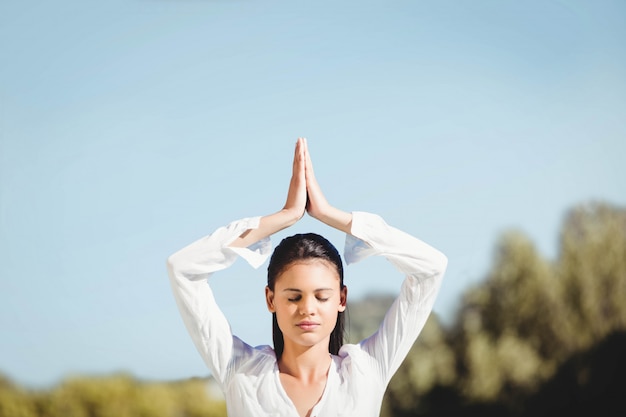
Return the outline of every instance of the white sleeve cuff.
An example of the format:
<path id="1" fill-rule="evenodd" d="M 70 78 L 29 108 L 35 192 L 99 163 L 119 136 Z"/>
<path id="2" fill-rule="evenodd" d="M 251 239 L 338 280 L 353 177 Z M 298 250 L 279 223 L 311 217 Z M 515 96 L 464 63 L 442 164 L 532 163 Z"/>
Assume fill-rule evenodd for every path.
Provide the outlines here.
<path id="1" fill-rule="evenodd" d="M 227 248 L 248 262 L 249 265 L 256 269 L 260 267 L 268 258 L 271 254 L 272 246 L 270 238 L 267 237 L 245 248 L 233 247 L 229 247 Z"/>

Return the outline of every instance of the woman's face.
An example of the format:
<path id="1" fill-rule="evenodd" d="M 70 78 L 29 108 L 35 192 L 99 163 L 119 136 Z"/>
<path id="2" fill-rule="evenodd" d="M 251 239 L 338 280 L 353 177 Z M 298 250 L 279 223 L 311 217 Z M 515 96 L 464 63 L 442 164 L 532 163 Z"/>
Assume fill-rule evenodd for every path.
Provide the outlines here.
<path id="1" fill-rule="evenodd" d="M 276 278 L 273 291 L 266 287 L 266 299 L 269 311 L 276 314 L 277 321 L 285 339 L 285 348 L 292 343 L 304 347 L 309 347 L 322 343 L 327 349 L 330 335 L 336 325 L 338 313 L 345 311 L 347 288 L 340 289 L 339 275 L 334 265 L 327 261 L 318 259 L 294 262 L 290 265 Z"/>

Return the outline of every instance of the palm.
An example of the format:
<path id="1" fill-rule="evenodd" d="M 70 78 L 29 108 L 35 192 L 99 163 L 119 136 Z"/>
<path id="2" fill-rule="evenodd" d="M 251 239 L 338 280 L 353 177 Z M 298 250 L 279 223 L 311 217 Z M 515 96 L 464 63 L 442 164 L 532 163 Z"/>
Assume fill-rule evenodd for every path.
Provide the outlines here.
<path id="1" fill-rule="evenodd" d="M 287 200 L 284 208 L 287 210 L 292 210 L 298 213 L 300 217 L 303 215 L 306 208 L 307 200 L 307 195 L 305 171 L 304 140 L 299 137 L 294 156 L 292 176 L 290 182 Z"/>
<path id="2" fill-rule="evenodd" d="M 326 209 L 328 205 L 327 201 L 316 179 L 313 168 L 312 161 L 305 141 L 305 155 L 306 167 L 305 171 L 306 177 L 306 184 L 308 199 L 306 206 L 307 213 L 315 218 L 319 218 Z"/>

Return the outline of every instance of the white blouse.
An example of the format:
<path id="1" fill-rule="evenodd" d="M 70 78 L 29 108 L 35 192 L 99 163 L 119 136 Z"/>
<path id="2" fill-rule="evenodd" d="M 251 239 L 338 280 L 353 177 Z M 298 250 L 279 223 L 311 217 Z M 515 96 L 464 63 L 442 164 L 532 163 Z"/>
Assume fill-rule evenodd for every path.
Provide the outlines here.
<path id="1" fill-rule="evenodd" d="M 424 325 L 432 309 L 447 263 L 445 255 L 420 240 L 386 224 L 378 215 L 354 211 L 351 234 L 346 236 L 344 259 L 348 265 L 372 255 L 382 255 L 406 276 L 398 297 L 390 308 L 376 333 L 357 344 L 345 344 L 332 361 L 323 395 L 310 413 L 311 417 L 353 416 L 358 417 L 378 416 L 386 387 L 410 349 Z M 236 417 L 298 417 L 297 410 L 280 382 L 278 365 L 273 349 L 269 346 L 252 347 L 233 335 L 227 320 L 216 303 L 207 280 L 212 273 L 227 268 L 240 256 L 257 269 L 271 254 L 270 238 L 266 238 L 247 248 L 234 248 L 227 246 L 244 232 L 258 227 L 260 217 L 238 220 L 195 242 L 169 257 L 168 268 L 172 289 L 183 319 L 196 347 L 224 392 L 229 416 Z"/>

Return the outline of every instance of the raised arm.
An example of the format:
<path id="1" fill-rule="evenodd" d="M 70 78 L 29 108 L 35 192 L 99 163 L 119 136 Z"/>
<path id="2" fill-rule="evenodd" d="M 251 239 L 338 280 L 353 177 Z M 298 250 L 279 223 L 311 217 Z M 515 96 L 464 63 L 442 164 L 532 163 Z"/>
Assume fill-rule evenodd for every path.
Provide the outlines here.
<path id="1" fill-rule="evenodd" d="M 330 205 L 326 199 L 316 179 L 310 155 L 308 149 L 308 145 L 305 138 L 304 143 L 305 160 L 306 162 L 305 170 L 306 186 L 308 197 L 306 208 L 307 213 L 314 218 L 332 227 L 349 234 L 351 233 L 352 219 L 352 214 Z"/>
<path id="2" fill-rule="evenodd" d="M 376 333 L 359 344 L 358 350 L 366 355 L 371 364 L 373 372 L 386 384 L 402 362 L 424 325 L 431 311 L 447 265 L 447 259 L 444 254 L 422 241 L 400 230 L 388 225 L 380 216 L 362 212 L 348 213 L 329 204 L 324 195 L 316 179 L 307 145 L 305 140 L 305 173 L 308 196 L 306 209 L 308 214 L 328 225 L 347 233 L 345 259 L 348 264 L 359 261 L 370 256 L 383 256 L 405 275 L 400 294 L 386 315 L 381 325 Z"/>
<path id="3" fill-rule="evenodd" d="M 232 247 L 246 247 L 296 223 L 304 215 L 307 198 L 307 194 L 305 170 L 305 158 L 306 140 L 302 138 L 298 138 L 294 155 L 292 175 L 290 182 L 287 198 L 284 207 L 275 213 L 261 217 L 258 228 L 249 230 L 245 232 L 229 245 Z"/>
<path id="4" fill-rule="evenodd" d="M 173 293 L 182 317 L 195 345 L 216 379 L 221 385 L 226 381 L 230 364 L 237 362 L 237 358 L 245 356 L 245 352 L 240 341 L 233 338 L 228 321 L 215 302 L 211 288 L 207 283 L 211 275 L 232 265 L 238 257 L 242 257 L 255 267 L 260 266 L 269 256 L 271 249 L 268 237 L 272 234 L 293 224 L 304 215 L 306 203 L 306 190 L 304 150 L 304 140 L 299 138 L 296 147 L 293 164 L 293 170 L 286 202 L 282 209 L 275 213 L 262 217 L 255 217 L 238 220 L 216 230 L 211 234 L 192 243 L 169 257 L 167 264 Z"/>
<path id="5" fill-rule="evenodd" d="M 370 361 L 373 372 L 386 384 L 403 361 L 422 329 L 432 309 L 447 266 L 447 258 L 443 253 L 421 240 L 387 224 L 380 216 L 362 212 L 354 212 L 352 235 L 347 237 L 345 258 L 348 264 L 357 262 L 370 256 L 383 256 L 395 266 L 405 277 L 398 296 L 388 311 L 377 332 L 359 344 L 361 351 L 366 353 Z"/>

